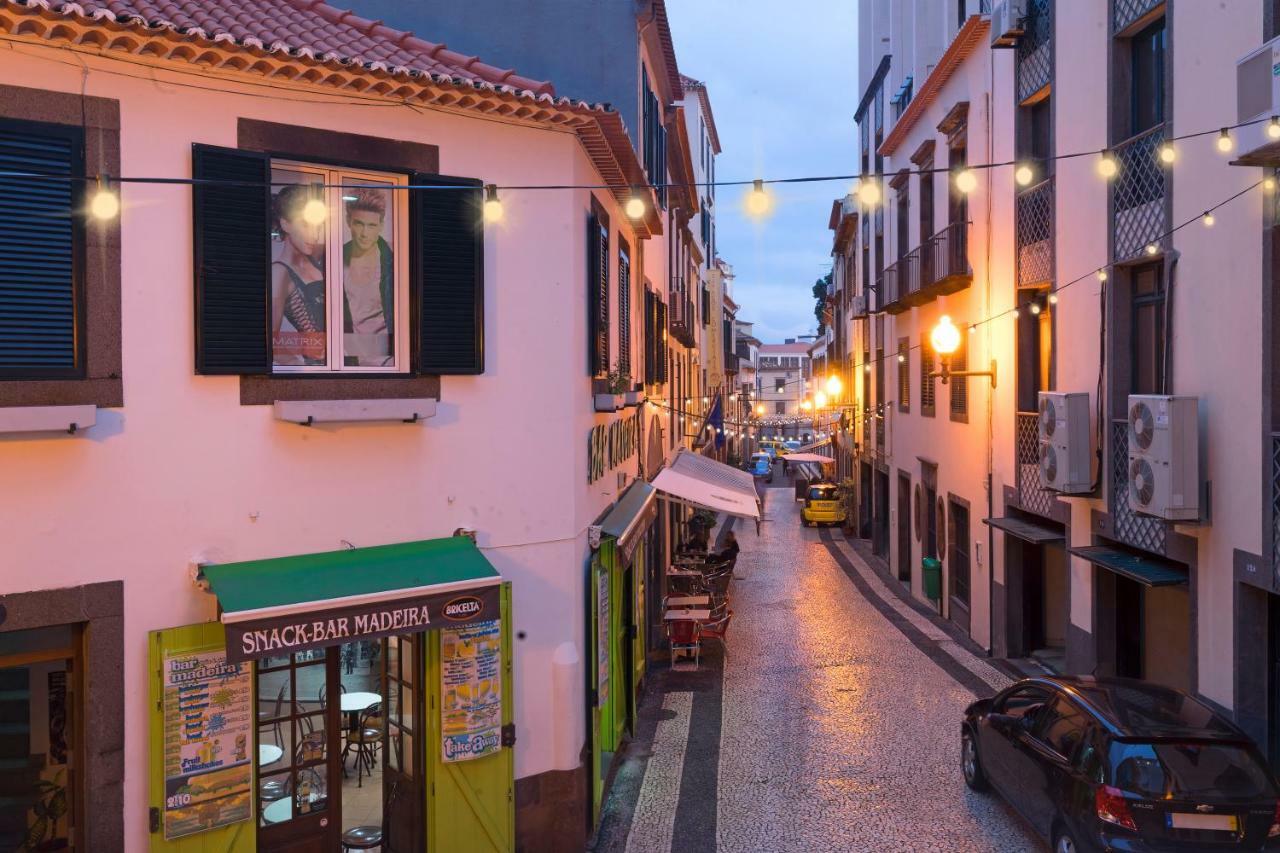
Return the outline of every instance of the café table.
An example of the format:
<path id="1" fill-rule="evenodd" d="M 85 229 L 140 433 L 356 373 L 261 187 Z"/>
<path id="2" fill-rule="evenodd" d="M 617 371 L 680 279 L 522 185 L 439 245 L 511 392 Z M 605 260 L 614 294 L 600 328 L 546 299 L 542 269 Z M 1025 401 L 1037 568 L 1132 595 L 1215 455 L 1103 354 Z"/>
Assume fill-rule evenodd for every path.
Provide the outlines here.
<path id="1" fill-rule="evenodd" d="M 258 762 L 259 766 L 264 766 L 272 764 L 280 760 L 283 755 L 283 749 L 277 745 L 271 744 L 259 744 L 258 749 Z"/>
<path id="2" fill-rule="evenodd" d="M 667 573 L 668 577 L 701 577 L 703 573 L 694 569 L 683 569 L 674 565 L 668 568 Z"/>
<path id="3" fill-rule="evenodd" d="M 684 608 L 693 607 L 699 605 L 710 605 L 710 595 L 691 595 L 689 596 L 676 596 L 668 597 L 665 602 L 668 608 Z"/>
<path id="4" fill-rule="evenodd" d="M 261 813 L 264 821 L 269 824 L 275 824 L 290 820 L 294 817 L 293 810 L 296 798 L 292 796 L 287 796 L 263 807 Z M 313 803 L 321 798 L 317 794 L 312 794 L 309 799 Z"/>
<path id="5" fill-rule="evenodd" d="M 707 621 L 710 617 L 710 610 L 704 609 L 670 609 L 664 615 L 664 621 Z"/>
<path id="6" fill-rule="evenodd" d="M 346 729 L 349 735 L 355 732 L 359 724 L 359 713 L 382 701 L 381 695 L 375 693 L 355 691 L 341 694 L 340 701 L 340 709 L 347 717 Z M 348 736 L 348 742 L 343 751 L 343 770 L 345 776 L 346 766 L 345 762 L 347 754 L 354 745 Z"/>

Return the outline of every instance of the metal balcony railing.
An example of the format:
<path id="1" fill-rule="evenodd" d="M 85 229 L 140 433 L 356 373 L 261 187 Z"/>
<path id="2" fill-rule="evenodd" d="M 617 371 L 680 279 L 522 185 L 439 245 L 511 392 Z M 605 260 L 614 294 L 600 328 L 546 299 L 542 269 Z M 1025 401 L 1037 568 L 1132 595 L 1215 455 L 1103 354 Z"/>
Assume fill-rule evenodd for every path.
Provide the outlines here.
<path id="1" fill-rule="evenodd" d="M 692 299 L 686 295 L 683 296 L 673 292 L 670 304 L 669 314 L 670 334 L 686 347 L 692 347 L 697 345 L 696 330 L 696 316 Z"/>
<path id="2" fill-rule="evenodd" d="M 1038 92 L 1050 82 L 1052 73 L 1052 21 L 1049 0 L 1029 0 L 1028 13 L 1023 36 L 1017 42 L 1017 87 L 1019 103 L 1025 101 Z"/>
<path id="3" fill-rule="evenodd" d="M 1128 478 L 1128 424 L 1126 419 L 1112 421 L 1111 440 L 1111 510 L 1114 536 L 1122 542 L 1150 552 L 1162 554 L 1166 553 L 1167 524 L 1160 519 L 1139 514 L 1132 509 L 1129 503 Z"/>
<path id="4" fill-rule="evenodd" d="M 1114 0 L 1112 12 L 1113 33 L 1120 33 L 1136 21 L 1158 6 L 1162 6 L 1165 0 Z"/>
<path id="5" fill-rule="evenodd" d="M 1114 260 L 1121 261 L 1137 256 L 1149 242 L 1158 240 L 1167 229 L 1167 171 L 1158 163 L 1157 150 L 1166 137 L 1166 125 L 1159 124 L 1117 145 L 1113 150 L 1118 166 L 1118 172 L 1112 183 Z"/>
<path id="6" fill-rule="evenodd" d="M 967 222 L 959 221 L 951 224 L 926 240 L 914 250 L 884 270 L 884 310 L 889 313 L 901 313 L 910 307 L 923 304 L 939 296 L 953 293 L 970 285 L 972 273 L 967 256 Z"/>
<path id="7" fill-rule="evenodd" d="M 1046 517 L 1052 516 L 1053 495 L 1043 488 L 1040 480 L 1038 414 L 1034 412 L 1017 412 L 1016 417 L 1016 484 L 1019 505 L 1022 509 Z"/>
<path id="8" fill-rule="evenodd" d="M 1054 180 L 1051 176 L 1038 184 L 1017 193 L 1016 202 L 1017 282 L 1019 287 L 1030 287 L 1050 283 L 1054 277 Z"/>

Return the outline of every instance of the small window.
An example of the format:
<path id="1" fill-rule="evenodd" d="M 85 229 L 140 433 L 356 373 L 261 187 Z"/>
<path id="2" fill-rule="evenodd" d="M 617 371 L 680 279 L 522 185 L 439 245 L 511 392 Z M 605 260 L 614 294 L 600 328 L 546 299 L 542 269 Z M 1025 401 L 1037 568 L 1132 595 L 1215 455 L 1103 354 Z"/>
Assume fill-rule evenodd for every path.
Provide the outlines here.
<path id="1" fill-rule="evenodd" d="M 347 372 L 409 372 L 407 198 L 395 188 L 407 185 L 407 176 L 354 171 L 278 161 L 272 163 L 273 200 L 271 233 L 272 361 L 274 373 Z"/>
<path id="2" fill-rule="evenodd" d="M 1138 268 L 1132 273 L 1132 326 L 1131 331 L 1132 385 L 1131 394 L 1162 394 L 1164 366 L 1164 306 L 1165 296 L 1161 266 L 1157 264 Z"/>
<path id="3" fill-rule="evenodd" d="M 775 414 L 781 415 L 785 414 L 785 402 L 780 401 L 775 403 Z"/>
<path id="4" fill-rule="evenodd" d="M 1136 135 L 1164 122 L 1165 78 L 1165 57 L 1166 37 L 1165 18 L 1161 18 L 1131 38 L 1131 120 L 1130 135 Z"/>
<path id="5" fill-rule="evenodd" d="M 898 361 L 897 365 L 898 377 L 898 408 L 900 412 L 907 414 L 910 410 L 910 365 L 909 338 L 903 337 L 898 340 Z"/>
<path id="6" fill-rule="evenodd" d="M 780 377 L 775 379 L 775 393 L 782 393 L 785 389 L 786 380 Z"/>

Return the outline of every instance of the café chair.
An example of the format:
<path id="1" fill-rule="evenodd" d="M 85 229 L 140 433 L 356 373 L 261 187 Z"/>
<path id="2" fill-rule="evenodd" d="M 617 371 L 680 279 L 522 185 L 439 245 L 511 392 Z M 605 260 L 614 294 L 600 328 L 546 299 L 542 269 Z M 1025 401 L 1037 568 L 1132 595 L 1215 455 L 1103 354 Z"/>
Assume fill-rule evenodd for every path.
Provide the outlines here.
<path id="1" fill-rule="evenodd" d="M 364 825 L 351 828 L 343 833 L 341 839 L 343 853 L 353 850 L 368 850 L 381 847 L 383 843 L 383 831 L 381 826 Z"/>
<path id="2" fill-rule="evenodd" d="M 733 617 L 733 611 L 726 608 L 718 618 L 713 616 L 712 620 L 700 624 L 700 636 L 706 637 L 719 641 L 723 649 L 727 652 L 725 641 L 726 634 Z"/>
<path id="3" fill-rule="evenodd" d="M 699 623 L 691 620 L 677 620 L 666 623 L 666 632 L 670 644 L 672 669 L 676 665 L 678 657 L 682 654 L 687 655 L 692 654 L 694 661 L 694 669 L 698 668 L 700 661 L 700 637 L 701 627 Z"/>
<path id="4" fill-rule="evenodd" d="M 377 748 L 380 744 L 383 736 L 383 723 L 381 703 L 375 702 L 361 712 L 359 723 L 349 736 L 349 742 L 355 744 L 357 751 L 356 759 L 358 782 L 358 787 L 362 787 L 362 779 L 366 769 L 370 776 L 375 768 Z"/>

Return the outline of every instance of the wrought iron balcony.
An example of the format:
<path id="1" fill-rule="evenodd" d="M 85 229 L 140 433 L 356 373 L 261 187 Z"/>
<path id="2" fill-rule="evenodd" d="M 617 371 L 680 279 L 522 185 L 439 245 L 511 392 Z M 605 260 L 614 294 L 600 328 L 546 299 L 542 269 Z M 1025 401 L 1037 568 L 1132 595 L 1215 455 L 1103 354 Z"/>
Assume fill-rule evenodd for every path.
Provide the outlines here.
<path id="1" fill-rule="evenodd" d="M 1167 229 L 1167 171 L 1158 163 L 1157 150 L 1166 137 L 1166 125 L 1160 124 L 1117 145 L 1113 151 L 1119 169 L 1112 184 L 1114 260 L 1121 261 L 1138 256 L 1147 244 L 1158 239 Z"/>
<path id="2" fill-rule="evenodd" d="M 1017 412 L 1016 417 L 1016 445 L 1017 463 L 1015 476 L 1019 508 L 1046 517 L 1052 517 L 1053 494 L 1042 487 L 1039 464 L 1039 415 L 1035 412 Z"/>
<path id="3" fill-rule="evenodd" d="M 1019 287 L 1032 287 L 1051 283 L 1054 277 L 1054 180 L 1051 176 L 1040 183 L 1018 193 L 1016 201 L 1017 281 Z"/>
<path id="4" fill-rule="evenodd" d="M 693 347 L 697 345 L 697 329 L 696 316 L 692 299 L 686 295 L 673 293 L 671 298 L 669 319 L 671 336 L 687 347 Z"/>
<path id="5" fill-rule="evenodd" d="M 967 255 L 967 222 L 959 221 L 953 223 L 927 239 L 913 251 L 883 271 L 882 305 L 884 311 L 893 314 L 901 313 L 911 307 L 924 304 L 940 296 L 956 292 L 969 286 L 972 280 L 972 272 Z"/>
<path id="6" fill-rule="evenodd" d="M 1024 102 L 1039 92 L 1051 82 L 1052 62 L 1052 19 L 1048 0 L 1030 0 L 1028 7 L 1028 16 L 1023 36 L 1017 40 L 1017 89 L 1019 102 Z"/>
<path id="7" fill-rule="evenodd" d="M 1114 0 L 1113 7 L 1113 34 L 1118 34 L 1125 30 L 1155 8 L 1164 4 L 1165 0 Z"/>
<path id="8" fill-rule="evenodd" d="M 1110 503 L 1114 536 L 1122 542 L 1147 551 L 1162 554 L 1166 552 L 1168 524 L 1162 520 L 1134 512 L 1129 503 L 1128 478 L 1129 457 L 1128 452 L 1128 424 L 1126 419 L 1112 421 L 1111 442 L 1111 466 Z"/>

